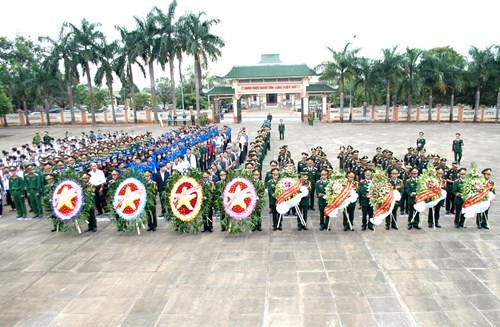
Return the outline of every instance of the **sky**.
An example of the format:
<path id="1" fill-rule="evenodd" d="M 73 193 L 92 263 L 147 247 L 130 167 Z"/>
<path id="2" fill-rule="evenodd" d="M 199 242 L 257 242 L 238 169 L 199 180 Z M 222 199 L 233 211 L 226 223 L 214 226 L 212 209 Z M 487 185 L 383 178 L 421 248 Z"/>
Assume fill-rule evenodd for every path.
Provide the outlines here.
<path id="1" fill-rule="evenodd" d="M 361 48 L 359 55 L 375 59 L 380 57 L 382 49 L 397 45 L 402 52 L 408 47 L 427 49 L 440 46 L 450 46 L 465 56 L 471 44 L 483 49 L 492 44 L 500 44 L 498 21 L 499 3 L 490 0 L 460 1 L 421 0 L 417 1 L 398 0 L 362 0 L 338 1 L 318 0 L 296 1 L 260 0 L 244 1 L 232 0 L 178 0 L 176 18 L 186 13 L 204 11 L 208 18 L 220 18 L 220 23 L 213 28 L 213 33 L 223 38 L 226 44 L 218 61 L 209 64 L 209 74 L 219 76 L 227 74 L 233 65 L 250 65 L 258 63 L 261 53 L 279 53 L 283 62 L 290 64 L 306 64 L 312 68 L 331 58 L 328 46 L 339 51 L 350 41 L 355 48 Z M 135 25 L 133 15 L 142 18 L 156 5 L 166 13 L 170 2 L 149 0 L 134 1 L 102 0 L 88 0 L 80 2 L 64 0 L 26 0 L 2 2 L 2 14 L 0 20 L 0 35 L 12 38 L 17 34 L 34 38 L 41 36 L 57 37 L 63 21 L 68 21 L 78 26 L 83 17 L 92 22 L 101 22 L 101 29 L 109 41 L 120 37 L 114 27 L 118 25 L 133 29 Z M 149 80 L 140 78 L 135 74 L 136 82 L 141 88 L 149 84 Z M 156 77 L 168 76 L 168 72 L 157 69 Z M 192 64 L 192 58 L 186 58 L 184 65 Z"/>

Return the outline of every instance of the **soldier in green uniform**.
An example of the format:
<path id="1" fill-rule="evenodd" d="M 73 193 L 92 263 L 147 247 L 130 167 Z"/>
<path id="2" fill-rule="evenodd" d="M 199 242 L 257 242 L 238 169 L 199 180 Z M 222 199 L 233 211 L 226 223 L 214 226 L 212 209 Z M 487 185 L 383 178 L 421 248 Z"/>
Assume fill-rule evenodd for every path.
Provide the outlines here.
<path id="1" fill-rule="evenodd" d="M 26 218 L 27 214 L 25 202 L 25 183 L 24 179 L 17 174 L 17 167 L 10 167 L 11 176 L 9 182 L 9 190 L 13 198 L 17 212 L 17 218 Z"/>
<path id="2" fill-rule="evenodd" d="M 213 208 L 212 204 L 213 198 L 213 194 L 215 187 L 213 182 L 209 180 L 209 175 L 206 171 L 203 174 L 202 191 L 203 189 L 203 206 L 207 206 L 207 212 L 202 215 L 203 223 L 203 228 L 200 232 L 213 232 Z"/>
<path id="3" fill-rule="evenodd" d="M 283 119 L 280 119 L 280 122 L 278 127 L 279 133 L 279 138 L 280 140 L 284 140 L 285 126 L 284 122 L 283 124 Z"/>
<path id="4" fill-rule="evenodd" d="M 150 208 L 149 203 L 147 206 L 146 212 L 148 220 L 148 227 L 147 231 L 156 231 L 157 227 L 156 200 L 158 189 L 156 182 L 151 178 L 154 172 L 150 171 L 145 171 L 144 174 L 145 180 L 145 184 L 147 191 L 148 196 L 147 201 L 153 204 Z"/>
<path id="5" fill-rule="evenodd" d="M 95 208 L 93 205 L 89 212 L 88 227 L 87 231 L 85 232 L 96 232 L 97 230 L 97 225 L 95 213 Z M 81 177 L 81 186 L 84 190 L 87 189 L 89 194 L 92 194 L 94 189 L 93 185 L 89 182 L 90 177 L 91 176 L 87 174 L 83 174 Z M 85 201 L 90 201 L 94 204 L 94 197 L 89 197 L 91 198 L 86 198 Z"/>
<path id="6" fill-rule="evenodd" d="M 344 231 L 345 231 L 349 230 L 354 231 L 353 225 L 355 206 L 356 208 L 356 202 L 353 202 L 348 205 L 343 212 L 343 225 Z M 348 181 L 349 180 L 355 187 L 355 191 L 358 192 L 359 188 L 359 184 L 356 180 L 356 175 L 352 172 L 351 172 L 347 174 Z"/>
<path id="7" fill-rule="evenodd" d="M 393 168 L 390 172 L 390 182 L 393 189 L 398 191 L 401 195 L 404 193 L 404 183 L 399 177 L 399 170 L 395 168 Z M 398 229 L 397 222 L 397 217 L 399 206 L 399 201 L 396 201 L 396 202 L 392 211 L 391 215 L 389 215 L 386 219 L 386 230 L 389 230 L 392 226 L 392 228 L 397 230 Z"/>
<path id="8" fill-rule="evenodd" d="M 417 146 L 417 151 L 421 151 L 421 150 L 425 149 L 425 147 L 426 141 L 424 137 L 424 133 L 423 132 L 419 132 L 419 139 L 418 137 L 416 142 Z"/>
<path id="9" fill-rule="evenodd" d="M 315 185 L 318 178 L 318 170 L 315 166 L 315 162 L 314 161 L 311 157 L 307 159 L 307 166 L 302 170 L 301 174 L 305 172 L 308 176 L 308 180 L 311 185 L 311 188 L 309 194 L 309 209 L 315 211 L 314 204 Z"/>
<path id="10" fill-rule="evenodd" d="M 458 179 L 458 169 L 459 167 L 458 162 L 453 162 L 451 168 L 446 172 L 444 177 L 446 181 L 446 188 L 447 194 L 445 206 L 446 208 L 446 214 L 453 214 L 455 213 L 454 206 L 454 194 L 452 190 L 453 184 L 456 179 Z"/>
<path id="11" fill-rule="evenodd" d="M 280 221 L 278 225 L 278 223 L 279 219 L 277 210 L 276 209 L 276 200 L 277 198 L 275 193 L 276 185 L 278 181 L 279 173 L 279 169 L 275 168 L 271 171 L 272 175 L 272 179 L 267 182 L 266 185 L 267 191 L 269 198 L 269 202 L 271 209 L 272 213 L 272 217 L 273 231 L 276 231 L 277 229 L 282 230 L 282 221 Z"/>
<path id="12" fill-rule="evenodd" d="M 367 168 L 364 172 L 364 179 L 358 184 L 360 185 L 358 193 L 359 195 L 359 200 L 362 210 L 362 231 L 366 230 L 367 226 L 369 230 L 374 230 L 373 224 L 369 220 L 369 218 L 373 218 L 373 208 L 371 204 L 370 205 L 370 200 L 369 189 L 372 182 L 371 177 L 374 170 Z"/>
<path id="13" fill-rule="evenodd" d="M 303 229 L 308 231 L 307 225 L 307 221 L 308 211 L 310 204 L 309 196 L 308 197 L 307 195 L 300 200 L 299 207 L 300 212 L 301 212 L 304 223 L 303 224 L 301 220 L 298 216 L 297 219 L 297 230 L 299 231 Z M 308 180 L 309 174 L 307 171 L 304 171 L 301 173 L 302 185 L 307 187 L 309 195 L 312 193 L 312 187 L 313 187 L 310 181 Z"/>
<path id="14" fill-rule="evenodd" d="M 462 227 L 463 229 L 465 222 L 465 218 L 462 212 L 462 208 L 463 200 L 461 195 L 463 186 L 467 172 L 467 168 L 460 168 L 458 171 L 458 178 L 454 182 L 452 187 L 452 191 L 455 196 L 454 202 L 455 206 L 455 216 L 454 223 L 456 228 Z"/>
<path id="15" fill-rule="evenodd" d="M 408 195 L 408 230 L 413 228 L 418 229 L 422 229 L 419 225 L 420 219 L 419 213 L 415 211 L 414 207 L 416 195 L 417 187 L 418 168 L 413 168 L 410 173 L 410 178 L 406 181 L 405 186 L 405 191 Z"/>
<path id="16" fill-rule="evenodd" d="M 299 173 L 299 174 L 307 167 L 307 163 L 308 153 L 306 152 L 302 152 L 302 160 L 297 163 L 297 173 Z"/>
<path id="17" fill-rule="evenodd" d="M 264 184 L 261 180 L 261 174 L 259 170 L 255 169 L 252 172 L 252 183 L 253 183 L 259 198 L 260 199 L 264 197 Z M 256 209 L 256 216 L 258 216 L 258 218 L 256 222 L 256 224 L 252 230 L 252 231 L 259 230 L 257 231 L 262 231 L 262 219 L 261 214 L 262 214 L 260 209 Z"/>
<path id="18" fill-rule="evenodd" d="M 489 214 L 489 209 L 484 212 L 485 213 L 479 214 L 477 215 L 476 220 L 477 225 L 478 229 L 484 228 L 485 229 L 489 229 L 489 223 L 488 218 L 489 220 L 488 212 Z M 491 179 L 492 169 L 490 168 L 486 168 L 482 170 L 482 173 L 485 179 L 490 185 L 490 192 L 496 194 L 496 186 L 495 182 Z"/>
<path id="19" fill-rule="evenodd" d="M 25 182 L 28 195 L 28 200 L 31 207 L 33 211 L 35 216 L 32 218 L 42 218 L 43 214 L 41 198 L 43 193 L 43 186 L 40 179 L 39 175 L 35 173 L 35 166 L 35 164 L 28 165 L 28 173 L 25 177 Z"/>
<path id="20" fill-rule="evenodd" d="M 455 139 L 453 141 L 452 146 L 452 150 L 454 153 L 454 160 L 460 165 L 462 157 L 462 148 L 464 145 L 462 138 L 461 140 L 461 135 L 460 133 L 456 133 L 455 135 Z"/>
<path id="21" fill-rule="evenodd" d="M 328 174 L 327 170 L 322 170 L 320 174 L 320 178 L 315 186 L 316 195 L 318 198 L 318 203 L 320 218 L 320 226 L 319 230 L 321 231 L 327 229 L 329 225 L 329 218 L 327 215 L 325 218 L 324 210 L 327 205 L 327 201 L 325 197 L 326 193 L 326 188 L 328 184 Z"/>
<path id="22" fill-rule="evenodd" d="M 340 146 L 338 156 L 337 154 L 337 159 L 339 159 L 339 167 L 340 169 L 344 169 L 344 166 L 348 156 L 347 153 L 345 146 Z"/>
<path id="23" fill-rule="evenodd" d="M 226 184 L 227 172 L 226 170 L 222 170 L 219 174 L 220 180 L 215 183 L 215 185 L 214 198 L 218 201 L 222 201 L 222 199 L 224 188 Z M 221 232 L 225 232 L 226 230 L 227 217 L 224 210 L 223 206 L 221 206 L 220 209 L 219 213 L 221 228 Z"/>
<path id="24" fill-rule="evenodd" d="M 441 225 L 439 224 L 440 214 L 440 209 L 443 205 L 444 200 L 442 200 L 437 203 L 434 208 L 429 208 L 428 217 L 428 227 L 433 229 L 434 225 L 437 228 L 441 228 Z M 441 188 L 445 188 L 446 184 L 446 182 L 444 179 L 444 170 L 440 167 L 436 167 L 437 178 Z"/>

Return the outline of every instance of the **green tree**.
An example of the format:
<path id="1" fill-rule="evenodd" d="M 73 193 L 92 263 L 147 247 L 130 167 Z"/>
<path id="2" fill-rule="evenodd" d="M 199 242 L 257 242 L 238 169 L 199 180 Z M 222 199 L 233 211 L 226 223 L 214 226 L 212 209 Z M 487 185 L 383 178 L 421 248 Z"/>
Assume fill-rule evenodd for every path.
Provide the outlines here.
<path id="1" fill-rule="evenodd" d="M 0 115 L 2 115 L 4 122 L 4 127 L 8 127 L 7 119 L 6 115 L 10 112 L 12 111 L 12 103 L 10 99 L 5 92 L 3 85 L 0 84 Z"/>
<path id="2" fill-rule="evenodd" d="M 479 106 L 480 106 L 481 90 L 482 86 L 488 81 L 494 68 L 494 55 L 492 51 L 493 46 L 488 46 L 485 50 L 481 50 L 474 46 L 471 46 L 469 50 L 469 55 L 471 56 L 471 60 L 468 67 L 468 72 L 473 84 L 476 88 L 476 98 L 474 112 L 474 116 L 473 121 L 477 122 Z"/>
<path id="3" fill-rule="evenodd" d="M 106 79 L 106 84 L 109 91 L 109 95 L 111 99 L 112 115 L 113 122 L 116 124 L 117 123 L 115 110 L 113 88 L 113 82 L 114 80 L 113 75 L 114 71 L 113 62 L 115 58 L 118 51 L 118 44 L 116 41 L 108 44 L 104 43 L 100 49 L 100 57 L 99 64 L 94 80 L 96 85 L 101 86 L 104 78 Z"/>
<path id="4" fill-rule="evenodd" d="M 331 53 L 332 57 L 332 61 L 328 61 L 321 64 L 316 68 L 322 71 L 320 78 L 320 80 L 325 80 L 332 81 L 339 85 L 340 99 L 340 119 L 343 123 L 344 94 L 345 90 L 345 83 L 346 79 L 352 80 L 355 79 L 356 73 L 357 58 L 356 56 L 360 49 L 358 48 L 349 50 L 350 41 L 344 47 L 342 51 L 337 51 L 330 47 L 327 48 Z"/>
<path id="5" fill-rule="evenodd" d="M 400 97 L 406 97 L 407 101 L 407 120 L 410 121 L 411 119 L 411 112 L 413 105 L 413 101 L 414 97 L 419 95 L 421 91 L 421 82 L 419 74 L 419 63 L 423 50 L 416 48 L 411 48 L 407 47 L 405 52 L 402 58 L 402 62 L 404 70 L 398 92 Z"/>
<path id="6" fill-rule="evenodd" d="M 445 89 L 444 76 L 442 69 L 441 57 L 437 55 L 432 51 L 425 51 L 422 56 L 422 60 L 419 65 L 420 73 L 425 88 L 429 93 L 429 100 L 428 121 L 430 122 L 432 119 L 433 97 L 433 89 L 437 89 L 442 92 Z"/>
<path id="7" fill-rule="evenodd" d="M 401 68 L 402 60 L 403 60 L 402 55 L 397 52 L 397 46 L 390 48 L 382 49 L 383 58 L 381 60 L 377 60 L 375 64 L 374 69 L 376 73 L 384 84 L 386 92 L 386 104 L 385 121 L 388 122 L 389 120 L 389 111 L 391 96 L 391 88 L 397 85 L 398 82 L 403 73 Z"/>
<path id="8" fill-rule="evenodd" d="M 358 63 L 356 67 L 357 72 L 356 75 L 355 88 L 362 88 L 361 97 L 363 104 L 363 116 L 366 116 L 367 112 L 367 105 L 370 104 L 374 105 L 377 100 L 376 83 L 376 77 L 373 71 L 373 60 L 363 57 L 358 59 Z"/>
<path id="9" fill-rule="evenodd" d="M 152 99 L 152 95 L 148 93 L 142 92 L 140 92 L 136 94 L 136 104 L 138 109 L 143 110 L 146 108 L 151 108 Z"/>
<path id="10" fill-rule="evenodd" d="M 197 118 L 200 114 L 200 92 L 201 84 L 202 68 L 207 68 L 209 60 L 215 61 L 220 57 L 221 53 L 220 49 L 225 46 L 224 40 L 210 31 L 212 27 L 220 22 L 219 19 L 204 19 L 205 13 L 201 12 L 197 14 L 190 13 L 182 17 L 180 25 L 183 30 L 183 34 L 186 36 L 185 43 L 186 54 L 194 56 L 195 87 L 196 99 L 196 106 Z"/>
<path id="11" fill-rule="evenodd" d="M 86 19 L 82 19 L 80 28 L 68 22 L 63 22 L 63 28 L 69 29 L 68 34 L 71 49 L 75 49 L 76 57 L 83 70 L 83 74 L 85 74 L 87 78 L 87 83 L 89 95 L 90 108 L 92 119 L 92 124 L 96 125 L 94 102 L 92 91 L 92 78 L 90 70 L 90 65 L 92 64 L 97 65 L 100 59 L 99 49 L 103 47 L 105 40 L 104 34 L 98 30 L 101 25 L 100 23 L 89 23 Z"/>

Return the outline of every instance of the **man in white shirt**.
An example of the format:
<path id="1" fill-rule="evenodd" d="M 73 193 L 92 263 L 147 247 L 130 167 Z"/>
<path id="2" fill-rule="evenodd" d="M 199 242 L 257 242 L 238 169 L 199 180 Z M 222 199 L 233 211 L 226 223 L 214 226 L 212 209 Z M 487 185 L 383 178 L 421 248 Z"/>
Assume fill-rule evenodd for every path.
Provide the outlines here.
<path id="1" fill-rule="evenodd" d="M 94 193 L 95 205 L 98 211 L 98 215 L 102 215 L 105 204 L 104 184 L 106 183 L 106 178 L 102 170 L 97 169 L 97 164 L 94 162 L 89 165 L 91 169 L 89 172 L 90 178 L 89 180 L 90 184 L 94 186 Z"/>
<path id="2" fill-rule="evenodd" d="M 186 161 L 188 165 L 189 166 L 195 169 L 196 169 L 197 165 L 197 159 L 191 148 L 188 148 L 187 150 Z"/>

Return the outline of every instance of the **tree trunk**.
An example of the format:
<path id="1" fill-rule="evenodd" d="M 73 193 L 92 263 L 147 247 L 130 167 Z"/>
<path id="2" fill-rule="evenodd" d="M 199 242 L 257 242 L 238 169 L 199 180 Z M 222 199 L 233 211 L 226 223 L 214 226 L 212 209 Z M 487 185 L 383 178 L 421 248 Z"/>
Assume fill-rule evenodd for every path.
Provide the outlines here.
<path id="1" fill-rule="evenodd" d="M 25 100 L 23 100 L 23 106 L 24 112 L 26 119 L 26 125 L 29 126 L 30 126 L 29 115 L 27 108 L 27 105 Z"/>
<path id="2" fill-rule="evenodd" d="M 116 119 L 116 115 L 114 103 L 114 99 L 113 88 L 112 83 L 110 83 L 107 79 L 108 84 L 108 88 L 110 93 L 111 101 L 112 111 L 112 115 L 113 123 L 115 124 L 117 123 Z"/>
<path id="3" fill-rule="evenodd" d="M 73 93 L 71 87 L 71 83 L 70 85 L 69 81 L 66 81 L 66 85 L 68 96 L 70 108 L 71 118 L 71 124 L 74 124 L 75 122 L 74 104 L 74 100 Z"/>
<path id="4" fill-rule="evenodd" d="M 177 107 L 176 100 L 176 90 L 175 85 L 174 66 L 174 58 L 172 57 L 169 62 L 169 66 L 171 82 L 171 87 L 172 101 L 174 113 L 175 116 L 176 114 L 176 105 Z"/>
<path id="5" fill-rule="evenodd" d="M 431 122 L 432 120 L 432 110 L 433 100 L 432 91 L 429 97 L 429 101 L 428 118 L 428 122 Z"/>
<path id="6" fill-rule="evenodd" d="M 85 62 L 86 69 L 87 81 L 89 95 L 90 109 L 91 111 L 92 125 L 95 125 L 96 123 L 95 111 L 94 106 L 94 102 L 92 88 L 92 82 L 90 72 L 89 62 Z"/>
<path id="7" fill-rule="evenodd" d="M 499 90 L 497 97 L 496 114 L 496 123 L 499 123 L 499 119 L 500 103 L 500 92 Z"/>
<path id="8" fill-rule="evenodd" d="M 183 88 L 184 78 L 183 80 L 182 70 L 181 65 L 182 67 L 182 59 L 179 55 L 178 57 L 179 67 L 178 66 L 179 72 L 180 83 L 181 97 L 181 102 L 182 100 L 181 107 L 184 111 L 185 110 L 184 95 Z"/>
<path id="9" fill-rule="evenodd" d="M 159 120 L 158 119 L 158 114 L 157 97 L 155 84 L 154 75 L 153 60 L 149 59 L 149 70 L 151 89 L 152 98 L 152 102 L 154 117 L 154 121 L 156 124 Z"/>
<path id="10" fill-rule="evenodd" d="M 411 94 L 408 98 L 407 115 L 407 121 L 411 121 L 411 113 L 413 101 L 412 96 Z"/>
<path id="11" fill-rule="evenodd" d="M 131 94 L 132 106 L 134 118 L 134 123 L 137 123 L 137 116 L 135 98 L 135 88 L 134 84 L 133 79 L 132 69 L 130 64 L 128 64 L 128 73 L 130 89 Z"/>
<path id="12" fill-rule="evenodd" d="M 3 113 L 3 123 L 4 127 L 8 127 L 7 116 L 6 112 L 4 115 Z"/>
<path id="13" fill-rule="evenodd" d="M 450 109 L 449 122 L 452 123 L 453 121 L 453 115 L 454 99 L 454 88 L 452 88 L 451 99 L 450 105 Z"/>
<path id="14" fill-rule="evenodd" d="M 197 55 L 195 55 L 194 63 L 195 79 L 195 85 L 196 103 L 196 107 L 197 117 L 199 120 L 200 116 L 200 93 L 199 76 L 198 76 L 200 72 L 198 70 L 198 63 L 199 59 Z"/>
<path id="15" fill-rule="evenodd" d="M 367 102 L 365 102 L 367 101 L 363 102 L 363 117 L 366 117 L 367 113 Z"/>
<path id="16" fill-rule="evenodd" d="M 45 109 L 46 111 L 47 125 L 51 125 L 49 111 L 49 103 L 47 98 L 45 98 L 44 101 Z"/>
<path id="17" fill-rule="evenodd" d="M 340 94 L 340 111 L 339 109 L 340 117 L 340 122 L 343 122 L 343 117 L 344 101 L 344 94 L 342 91 Z"/>
<path id="18" fill-rule="evenodd" d="M 389 114 L 390 96 L 390 85 L 388 84 L 387 86 L 386 101 L 385 119 L 385 122 L 388 123 L 389 121 Z"/>
<path id="19" fill-rule="evenodd" d="M 479 110 L 480 98 L 480 88 L 478 87 L 476 94 L 476 98 L 475 105 L 473 121 L 474 123 L 477 122 L 478 110 Z"/>

